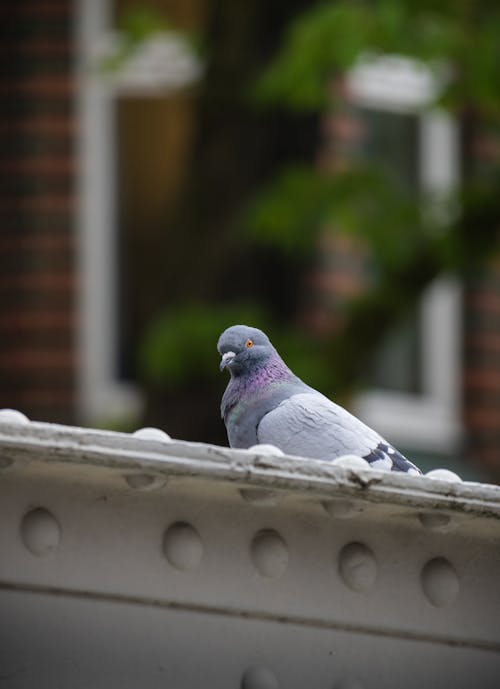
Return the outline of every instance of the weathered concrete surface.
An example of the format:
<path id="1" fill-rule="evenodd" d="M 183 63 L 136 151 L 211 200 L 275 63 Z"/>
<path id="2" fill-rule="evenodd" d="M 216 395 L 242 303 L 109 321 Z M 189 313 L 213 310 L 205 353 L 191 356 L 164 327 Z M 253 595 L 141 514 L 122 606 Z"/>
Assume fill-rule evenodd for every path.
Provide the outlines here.
<path id="1" fill-rule="evenodd" d="M 246 451 L 171 440 L 157 431 L 142 431 L 137 436 L 27 422 L 0 414 L 0 683 L 2 687 L 135 687 L 285 689 L 324 687 L 330 689 L 452 687 L 498 688 L 500 670 L 500 487 L 378 472 L 368 469 L 280 456 L 265 448 Z"/>

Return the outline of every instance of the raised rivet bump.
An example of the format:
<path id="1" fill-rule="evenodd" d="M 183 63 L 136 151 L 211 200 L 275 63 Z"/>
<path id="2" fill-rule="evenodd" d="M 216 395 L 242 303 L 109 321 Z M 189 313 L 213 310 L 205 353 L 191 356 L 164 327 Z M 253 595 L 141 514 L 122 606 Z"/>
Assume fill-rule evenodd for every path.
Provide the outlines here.
<path id="1" fill-rule="evenodd" d="M 136 437 L 147 440 L 170 441 L 171 437 L 164 431 L 160 429 L 152 427 L 145 427 L 137 430 L 132 434 L 135 438 Z"/>
<path id="2" fill-rule="evenodd" d="M 270 529 L 266 529 L 257 533 L 252 542 L 250 549 L 251 557 L 254 567 L 263 577 L 270 578 L 279 578 L 285 571 L 287 567 L 289 558 L 288 548 L 285 542 L 277 532 Z"/>
<path id="3" fill-rule="evenodd" d="M 369 590 L 374 586 L 377 576 L 378 568 L 376 559 L 371 549 L 362 543 L 354 542 L 346 545 L 341 549 L 338 559 L 338 569 L 341 577 L 347 587 L 356 592 L 365 592 Z"/>
<path id="4" fill-rule="evenodd" d="M 165 485 L 166 480 L 162 477 L 149 474 L 139 473 L 129 474 L 124 477 L 128 485 L 132 488 L 138 490 L 144 490 L 144 491 L 157 489 Z"/>
<path id="5" fill-rule="evenodd" d="M 345 499 L 336 499 L 329 501 L 325 501 L 322 503 L 325 510 L 330 516 L 341 519 L 346 519 L 357 515 L 363 512 L 363 506 L 358 502 Z"/>
<path id="6" fill-rule="evenodd" d="M 253 452 L 265 456 L 282 456 L 284 455 L 283 451 L 279 448 L 271 444 L 257 444 L 248 448 L 248 452 Z"/>
<path id="7" fill-rule="evenodd" d="M 61 537 L 61 529 L 59 524 L 55 517 L 47 510 L 43 508 L 36 508 L 26 513 L 23 518 L 21 524 L 21 538 L 26 548 L 34 555 L 38 557 L 44 557 L 49 555 L 55 551 L 59 545 Z"/>
<path id="8" fill-rule="evenodd" d="M 5 409 L 0 409 L 0 423 L 17 424 L 26 424 L 30 422 L 28 417 L 23 413 L 17 410 L 8 408 L 3 408 Z"/>
<path id="9" fill-rule="evenodd" d="M 458 595 L 460 586 L 458 576 L 452 565 L 445 558 L 437 557 L 427 562 L 423 568 L 421 574 L 421 582 L 424 594 L 430 603 L 436 607 L 444 607 L 453 603 Z"/>
<path id="10" fill-rule="evenodd" d="M 333 460 L 332 464 L 346 468 L 351 469 L 371 469 L 370 464 L 364 459 L 358 456 L 354 455 L 344 455 Z"/>
<path id="11" fill-rule="evenodd" d="M 461 477 L 456 473 L 446 469 L 435 469 L 426 473 L 425 476 L 432 479 L 437 480 L 452 482 L 462 482 Z"/>
<path id="12" fill-rule="evenodd" d="M 163 551 L 165 556 L 169 563 L 177 569 L 183 571 L 192 570 L 198 567 L 201 561 L 203 554 L 203 545 L 200 536 L 194 527 L 184 522 L 177 522 L 168 527 L 165 533 L 163 541 Z"/>
<path id="13" fill-rule="evenodd" d="M 279 689 L 279 684 L 274 674 L 267 668 L 259 666 L 254 666 L 247 669 L 242 676 L 241 685 L 241 689 Z"/>
<path id="14" fill-rule="evenodd" d="M 447 531 L 453 524 L 449 515 L 441 513 L 425 512 L 419 514 L 419 520 L 423 526 L 432 530 L 441 531 Z"/>

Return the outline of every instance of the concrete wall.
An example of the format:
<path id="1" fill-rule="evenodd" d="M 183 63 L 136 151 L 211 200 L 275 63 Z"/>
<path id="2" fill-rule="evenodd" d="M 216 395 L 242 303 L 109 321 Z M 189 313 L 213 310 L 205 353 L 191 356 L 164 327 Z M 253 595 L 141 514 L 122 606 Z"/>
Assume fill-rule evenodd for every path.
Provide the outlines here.
<path id="1" fill-rule="evenodd" d="M 265 448 L 246 451 L 174 441 L 158 430 L 143 430 L 134 436 L 29 422 L 19 414 L 0 411 L 0 685 L 7 688 L 132 688 L 357 689 L 466 687 L 497 688 L 500 669 L 500 528 L 500 487 L 378 472 L 350 460 L 333 464 L 268 454 Z"/>

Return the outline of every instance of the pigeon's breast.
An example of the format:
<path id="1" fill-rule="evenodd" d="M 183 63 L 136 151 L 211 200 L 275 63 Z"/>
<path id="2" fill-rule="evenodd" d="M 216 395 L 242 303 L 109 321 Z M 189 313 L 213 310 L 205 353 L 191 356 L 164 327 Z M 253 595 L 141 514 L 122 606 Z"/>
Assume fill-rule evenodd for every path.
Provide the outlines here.
<path id="1" fill-rule="evenodd" d="M 259 442 L 257 432 L 258 427 L 263 417 L 275 408 L 291 395 L 299 390 L 287 381 L 274 383 L 261 388 L 247 385 L 245 390 L 240 390 L 238 394 L 232 394 L 229 386 L 223 399 L 222 412 L 228 435 L 228 439 L 231 447 L 246 448 Z"/>

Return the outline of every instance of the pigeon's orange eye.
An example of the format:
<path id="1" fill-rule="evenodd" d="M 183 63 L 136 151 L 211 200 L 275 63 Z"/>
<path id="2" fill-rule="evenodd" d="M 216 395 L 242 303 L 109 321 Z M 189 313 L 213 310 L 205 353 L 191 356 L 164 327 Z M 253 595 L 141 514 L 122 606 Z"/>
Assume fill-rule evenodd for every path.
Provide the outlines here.
<path id="1" fill-rule="evenodd" d="M 253 341 L 250 339 L 248 339 L 246 343 L 246 347 L 248 348 L 252 348 L 254 345 Z"/>

